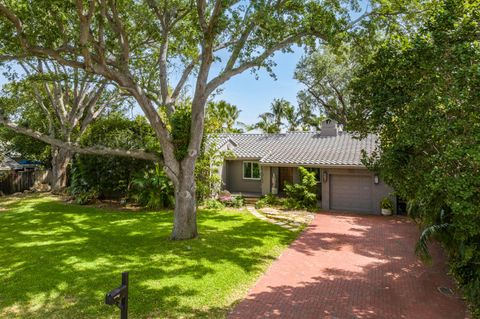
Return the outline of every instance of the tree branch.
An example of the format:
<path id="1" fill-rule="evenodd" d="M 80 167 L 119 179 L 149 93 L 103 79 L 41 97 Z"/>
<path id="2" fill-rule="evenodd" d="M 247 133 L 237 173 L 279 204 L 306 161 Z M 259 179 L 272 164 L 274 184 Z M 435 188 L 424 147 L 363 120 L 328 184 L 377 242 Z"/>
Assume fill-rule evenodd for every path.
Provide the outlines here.
<path id="1" fill-rule="evenodd" d="M 111 21 L 113 29 L 118 37 L 118 41 L 121 52 L 120 68 L 128 69 L 128 65 L 130 57 L 130 50 L 128 36 L 118 13 L 116 5 L 116 1 L 109 0 L 109 5 L 112 13 L 111 17 L 107 12 L 107 18 Z"/>
<path id="2" fill-rule="evenodd" d="M 3 124 L 7 128 L 21 134 L 26 135 L 54 146 L 68 150 L 75 153 L 83 154 L 107 156 L 116 156 L 140 159 L 157 162 L 163 164 L 163 159 L 158 155 L 140 150 L 127 150 L 98 147 L 83 147 L 75 143 L 65 142 L 39 132 L 27 128 L 21 127 L 16 124 L 10 122 L 5 118 L 0 116 L 0 124 Z"/>
<path id="3" fill-rule="evenodd" d="M 206 0 L 197 0 L 197 12 L 201 29 L 202 29 L 203 33 L 207 33 L 208 31 L 208 26 L 207 22 L 205 18 L 206 2 Z"/>
<path id="4" fill-rule="evenodd" d="M 23 32 L 23 25 L 21 21 L 15 14 L 15 13 L 2 4 L 0 2 L 0 11 L 14 26 L 17 32 L 22 47 L 25 48 L 27 45 Z"/>
<path id="5" fill-rule="evenodd" d="M 261 54 L 252 60 L 246 62 L 235 68 L 229 70 L 225 69 L 221 74 L 211 80 L 207 85 L 207 95 L 213 92 L 214 90 L 227 81 L 232 77 L 241 73 L 250 68 L 261 65 L 262 62 L 277 51 L 288 47 L 296 42 L 302 38 L 303 34 L 296 34 L 298 35 L 293 35 L 287 38 L 273 46 L 267 49 Z"/>
<path id="6" fill-rule="evenodd" d="M 201 55 L 197 57 L 188 65 L 184 69 L 180 79 L 175 87 L 175 88 L 171 96 L 171 102 L 172 102 L 176 101 L 182 90 L 191 73 L 197 65 L 198 63 L 201 59 Z M 234 41 L 230 41 L 232 42 L 226 42 L 219 45 L 215 47 L 213 51 L 215 52 L 224 49 L 230 45 L 237 43 Z"/>

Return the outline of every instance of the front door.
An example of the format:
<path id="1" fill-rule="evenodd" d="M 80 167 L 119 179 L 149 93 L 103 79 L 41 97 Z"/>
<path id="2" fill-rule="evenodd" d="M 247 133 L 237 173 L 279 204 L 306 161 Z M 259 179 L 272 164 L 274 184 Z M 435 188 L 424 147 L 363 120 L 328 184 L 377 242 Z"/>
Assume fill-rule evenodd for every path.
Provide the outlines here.
<path id="1" fill-rule="evenodd" d="M 285 193 L 284 189 L 286 184 L 293 184 L 293 167 L 280 167 L 279 170 L 279 194 L 283 196 Z"/>

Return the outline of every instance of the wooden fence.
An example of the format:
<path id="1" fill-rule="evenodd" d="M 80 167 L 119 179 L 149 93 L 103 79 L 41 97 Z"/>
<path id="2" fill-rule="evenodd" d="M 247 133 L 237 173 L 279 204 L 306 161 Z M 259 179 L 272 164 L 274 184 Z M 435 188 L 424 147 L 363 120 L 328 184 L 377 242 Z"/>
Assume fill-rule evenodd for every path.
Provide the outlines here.
<path id="1" fill-rule="evenodd" d="M 0 191 L 6 195 L 11 194 L 18 192 L 22 192 L 31 188 L 36 182 L 43 183 L 50 183 L 51 173 L 49 170 L 41 170 L 39 171 L 18 171 L 9 173 L 8 176 L 0 181 Z"/>

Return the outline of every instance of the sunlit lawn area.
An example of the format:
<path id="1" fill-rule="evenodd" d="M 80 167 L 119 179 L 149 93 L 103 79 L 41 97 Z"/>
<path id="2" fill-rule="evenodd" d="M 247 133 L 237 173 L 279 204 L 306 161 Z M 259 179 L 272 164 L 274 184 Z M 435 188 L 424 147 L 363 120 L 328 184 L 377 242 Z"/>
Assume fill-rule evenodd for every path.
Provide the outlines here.
<path id="1" fill-rule="evenodd" d="M 104 305 L 104 296 L 107 291 L 119 285 L 122 271 L 130 271 L 130 288 L 129 313 L 131 318 L 159 318 L 196 317 L 223 318 L 233 304 L 243 297 L 248 289 L 272 261 L 298 234 L 257 219 L 248 213 L 239 211 L 199 211 L 200 238 L 194 240 L 179 242 L 169 241 L 173 212 L 129 212 L 111 211 L 63 203 L 52 197 L 36 195 L 21 199 L 7 198 L 0 199 L 0 318 L 118 318 L 118 309 Z"/>

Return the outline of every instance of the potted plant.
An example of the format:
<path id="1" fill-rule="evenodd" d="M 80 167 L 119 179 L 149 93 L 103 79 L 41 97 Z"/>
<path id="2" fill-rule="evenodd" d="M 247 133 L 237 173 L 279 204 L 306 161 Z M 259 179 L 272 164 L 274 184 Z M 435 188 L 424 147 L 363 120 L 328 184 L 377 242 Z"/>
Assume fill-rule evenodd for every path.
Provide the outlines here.
<path id="1" fill-rule="evenodd" d="M 393 204 L 392 204 L 391 200 L 387 197 L 386 197 L 382 199 L 381 204 L 381 214 L 385 216 L 390 216 L 392 213 Z"/>

